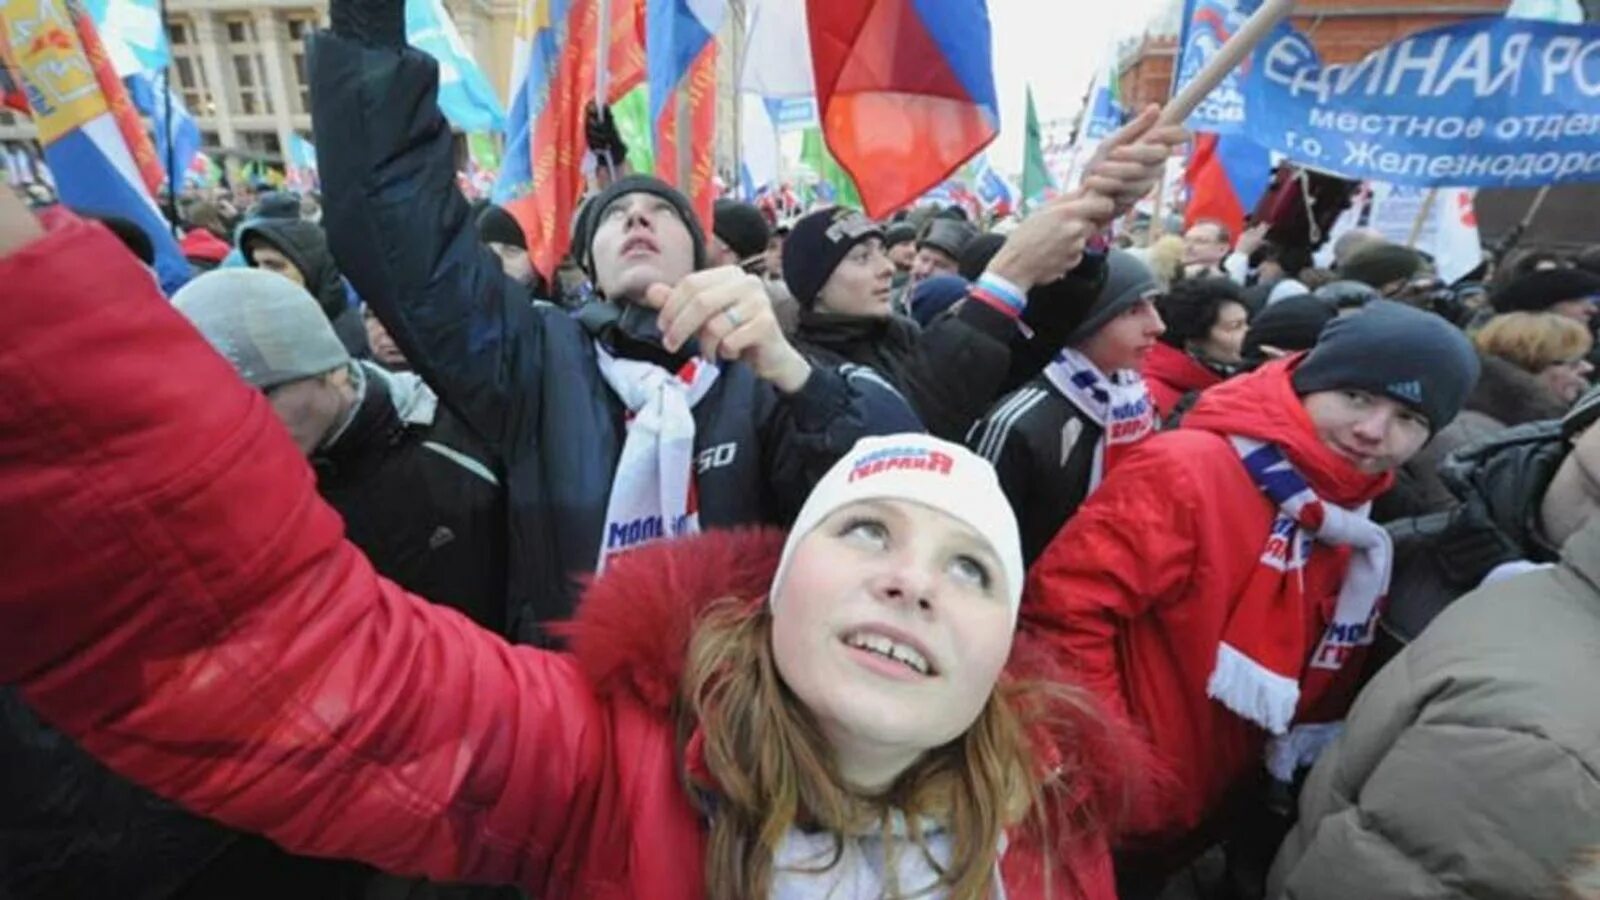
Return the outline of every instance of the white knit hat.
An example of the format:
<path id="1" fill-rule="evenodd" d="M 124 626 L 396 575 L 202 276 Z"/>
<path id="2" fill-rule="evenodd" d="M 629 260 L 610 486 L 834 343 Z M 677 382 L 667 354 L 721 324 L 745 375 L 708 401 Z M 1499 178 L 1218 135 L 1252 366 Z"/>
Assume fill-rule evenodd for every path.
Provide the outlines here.
<path id="1" fill-rule="evenodd" d="M 226 358 L 244 380 L 262 390 L 326 373 L 350 362 L 350 357 L 319 304 L 307 291 L 281 275 L 253 268 L 228 268 L 205 273 L 187 283 L 171 298 L 175 308 L 195 325 L 209 343 Z"/>
<path id="2" fill-rule="evenodd" d="M 829 470 L 813 489 L 788 534 L 773 585 L 774 596 L 782 584 L 796 545 L 828 516 L 844 506 L 860 501 L 889 499 L 911 501 L 936 509 L 963 522 L 988 541 L 1003 569 L 1004 587 L 1014 618 L 1020 606 L 1024 575 L 1018 524 L 990 463 L 963 447 L 925 434 L 904 434 L 863 438 Z"/>

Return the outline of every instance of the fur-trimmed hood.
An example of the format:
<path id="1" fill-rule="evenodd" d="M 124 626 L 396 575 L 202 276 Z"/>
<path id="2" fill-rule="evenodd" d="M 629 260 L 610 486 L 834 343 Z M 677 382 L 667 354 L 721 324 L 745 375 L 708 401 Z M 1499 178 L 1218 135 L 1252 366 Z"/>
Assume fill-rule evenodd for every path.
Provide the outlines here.
<path id="1" fill-rule="evenodd" d="M 749 601 L 752 613 L 764 602 L 780 560 L 785 533 L 775 529 L 722 530 L 653 544 L 617 559 L 588 585 L 574 619 L 559 627 L 586 678 L 603 699 L 628 695 L 659 715 L 669 716 L 684 677 L 690 642 L 702 615 L 718 601 L 735 598 Z M 1085 691 L 1075 703 L 1053 704 L 1047 722 L 1033 730 L 1039 760 L 1057 776 L 1068 777 L 1067 793 L 1113 828 L 1131 805 L 1149 800 L 1134 783 L 1147 781 L 1155 770 L 1148 749 L 1127 724 L 1102 710 Z M 1073 686 L 1067 667 L 1050 653 L 1047 644 L 1022 627 L 1018 632 L 1003 677 Z"/>
<path id="2" fill-rule="evenodd" d="M 756 602 L 765 598 L 778 565 L 786 533 L 776 529 L 740 529 L 712 532 L 672 541 L 657 542 L 613 560 L 603 576 L 591 578 L 573 620 L 553 629 L 567 639 L 581 669 L 601 696 L 630 693 L 651 709 L 664 712 L 670 708 L 681 683 L 695 626 L 709 607 L 721 599 L 738 598 Z"/>

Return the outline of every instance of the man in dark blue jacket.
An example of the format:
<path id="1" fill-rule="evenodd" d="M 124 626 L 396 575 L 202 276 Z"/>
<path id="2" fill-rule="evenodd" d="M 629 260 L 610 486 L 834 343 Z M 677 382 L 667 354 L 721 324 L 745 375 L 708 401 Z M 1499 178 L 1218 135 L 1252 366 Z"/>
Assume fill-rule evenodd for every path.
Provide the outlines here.
<path id="1" fill-rule="evenodd" d="M 436 107 L 437 67 L 431 58 L 405 47 L 402 3 L 343 0 L 332 5 L 333 32 L 312 39 L 310 72 L 327 229 L 336 258 L 413 365 L 448 405 L 504 459 L 511 498 L 512 617 L 516 638 L 548 644 L 545 625 L 569 617 L 579 578 L 645 541 L 707 527 L 788 523 L 815 481 L 862 435 L 921 429 L 902 398 L 868 370 L 814 368 L 783 338 L 760 280 L 735 268 L 703 270 L 704 235 L 681 195 L 652 178 L 624 178 L 595 199 L 575 251 L 606 299 L 575 318 L 556 308 L 530 304 L 482 245 L 455 182 L 450 129 Z"/>

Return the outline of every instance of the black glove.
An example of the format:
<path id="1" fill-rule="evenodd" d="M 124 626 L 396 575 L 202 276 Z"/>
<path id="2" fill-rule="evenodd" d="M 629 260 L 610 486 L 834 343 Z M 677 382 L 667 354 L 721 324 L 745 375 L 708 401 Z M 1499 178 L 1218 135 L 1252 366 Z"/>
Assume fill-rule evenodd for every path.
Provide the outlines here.
<path id="1" fill-rule="evenodd" d="M 597 154 L 607 154 L 613 164 L 620 165 L 626 158 L 628 149 L 619 132 L 609 107 L 599 107 L 592 99 L 585 107 L 585 128 L 586 138 L 589 149 Z"/>
<path id="2" fill-rule="evenodd" d="M 331 29 L 335 35 L 374 47 L 402 47 L 406 46 L 404 16 L 404 0 L 331 0 L 330 7 Z"/>

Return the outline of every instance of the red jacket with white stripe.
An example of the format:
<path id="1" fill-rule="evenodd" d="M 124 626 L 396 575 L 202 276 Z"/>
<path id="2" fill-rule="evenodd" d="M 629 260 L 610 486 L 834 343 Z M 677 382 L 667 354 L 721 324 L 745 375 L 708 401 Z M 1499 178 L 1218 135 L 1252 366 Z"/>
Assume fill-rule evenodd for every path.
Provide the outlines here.
<path id="1" fill-rule="evenodd" d="M 376 575 L 317 496 L 311 471 L 260 393 L 247 387 L 175 311 L 103 228 L 72 221 L 0 263 L 10 302 L 0 303 L 0 534 L 5 576 L 0 582 L 0 682 L 22 686 L 30 705 L 117 771 L 207 816 L 265 834 L 294 852 L 362 860 L 394 872 L 450 881 L 517 883 L 541 898 L 703 898 L 704 817 L 684 788 L 671 708 L 697 613 L 712 599 L 765 594 L 782 541 L 774 534 L 716 535 L 639 551 L 597 582 L 574 627 L 572 655 L 511 646 L 450 609 L 419 601 Z M 1052 747 L 1073 798 L 1091 802 L 1124 751 L 1080 712 L 1076 742 Z M 1047 847 L 1096 900 L 1115 896 L 1103 841 Z M 1041 846 L 1018 834 L 1002 863 L 1008 897 L 1043 898 Z"/>
<path id="2" fill-rule="evenodd" d="M 1386 490 L 1393 476 L 1366 476 L 1321 443 L 1288 378 L 1296 357 L 1208 389 L 1177 431 L 1158 434 L 1134 447 L 1067 524 L 1031 570 L 1022 611 L 1024 625 L 1055 645 L 1062 660 L 1076 667 L 1081 679 L 1147 737 L 1165 777 L 1132 821 L 1127 844 L 1162 846 L 1193 833 L 1248 776 L 1261 768 L 1267 732 L 1207 697 L 1207 685 L 1232 608 L 1263 554 L 1277 511 L 1248 475 L 1226 435 L 1240 435 L 1278 444 L 1322 499 L 1347 507 L 1357 506 Z M 1313 647 L 1332 614 L 1350 551 L 1315 543 L 1303 572 L 1305 607 L 1296 611 Z M 1341 717 L 1353 696 L 1362 661 L 1358 656 L 1343 666 L 1336 687 L 1322 695 L 1302 694 L 1298 715 L 1319 721 Z"/>

